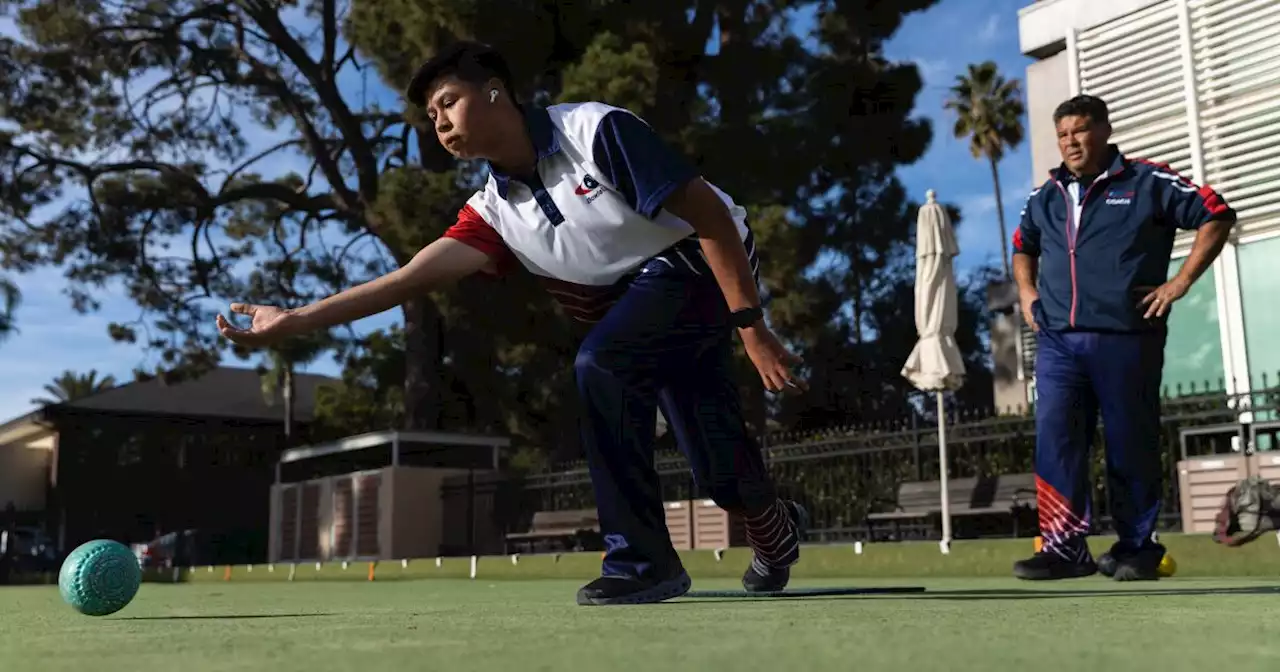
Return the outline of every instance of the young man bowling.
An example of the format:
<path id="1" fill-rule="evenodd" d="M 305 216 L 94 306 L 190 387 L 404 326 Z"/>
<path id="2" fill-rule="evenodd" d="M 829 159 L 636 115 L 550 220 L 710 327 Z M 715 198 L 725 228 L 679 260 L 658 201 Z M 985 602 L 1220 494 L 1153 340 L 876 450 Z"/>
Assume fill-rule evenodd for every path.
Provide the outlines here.
<path id="1" fill-rule="evenodd" d="M 444 148 L 461 159 L 485 159 L 491 171 L 487 182 L 461 209 L 456 224 L 401 269 L 297 310 L 233 303 L 230 311 L 252 317 L 251 327 L 240 329 L 219 314 L 216 325 L 225 337 L 246 345 L 258 345 L 374 315 L 475 272 L 502 273 L 521 267 L 544 284 L 571 317 L 592 325 L 576 357 L 575 370 L 584 419 L 583 438 L 606 548 L 601 577 L 578 590 L 580 605 L 641 604 L 682 596 L 692 585 L 669 538 L 653 455 L 657 409 L 661 409 L 690 463 L 696 480 L 722 508 L 742 515 L 754 556 L 742 579 L 747 591 L 778 591 L 787 584 L 807 515 L 799 505 L 779 499 L 758 448 L 746 430 L 732 371 L 733 334 L 736 330 L 767 389 L 776 393 L 806 388 L 789 368 L 798 362 L 765 324 L 757 288 L 758 260 L 743 208 L 700 176 L 686 159 L 668 148 L 644 122 L 629 111 L 594 102 L 531 108 L 513 101 L 510 71 L 499 54 L 484 45 L 458 42 L 423 65 L 407 89 L 408 103 L 424 107 Z"/>

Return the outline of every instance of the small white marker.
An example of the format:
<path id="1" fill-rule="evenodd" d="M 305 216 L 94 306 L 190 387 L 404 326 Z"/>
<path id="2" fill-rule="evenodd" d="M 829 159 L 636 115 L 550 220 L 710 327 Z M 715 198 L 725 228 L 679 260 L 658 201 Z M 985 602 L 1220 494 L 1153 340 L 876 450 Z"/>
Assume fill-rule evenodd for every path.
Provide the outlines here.
<path id="1" fill-rule="evenodd" d="M 315 566 L 316 571 L 320 571 L 322 566 L 321 562 L 316 561 Z"/>
<path id="2" fill-rule="evenodd" d="M 854 544 L 854 552 L 858 555 L 862 555 L 864 550 L 863 542 L 857 540 Z"/>
<path id="3" fill-rule="evenodd" d="M 349 566 L 348 561 L 343 561 L 341 566 L 343 570 L 347 570 Z"/>
<path id="4" fill-rule="evenodd" d="M 253 565 L 251 564 L 246 566 L 247 570 L 247 572 L 251 573 L 253 570 Z"/>
<path id="5" fill-rule="evenodd" d="M 470 559 L 470 578 L 475 580 L 477 572 L 477 556 L 472 555 Z"/>
<path id="6" fill-rule="evenodd" d="M 268 573 L 273 573 L 274 571 L 274 565 L 272 564 L 268 564 L 267 569 Z"/>
<path id="7" fill-rule="evenodd" d="M 518 563 L 518 554 L 513 554 L 509 557 L 512 565 L 517 565 Z"/>
<path id="8" fill-rule="evenodd" d="M 442 558 L 438 556 L 435 560 L 435 564 L 438 569 L 442 566 Z"/>
<path id="9" fill-rule="evenodd" d="M 408 559 L 402 559 L 401 564 L 402 569 L 404 569 L 408 567 Z"/>
<path id="10" fill-rule="evenodd" d="M 207 572 L 211 573 L 213 572 L 213 568 L 212 566 L 208 566 Z"/>

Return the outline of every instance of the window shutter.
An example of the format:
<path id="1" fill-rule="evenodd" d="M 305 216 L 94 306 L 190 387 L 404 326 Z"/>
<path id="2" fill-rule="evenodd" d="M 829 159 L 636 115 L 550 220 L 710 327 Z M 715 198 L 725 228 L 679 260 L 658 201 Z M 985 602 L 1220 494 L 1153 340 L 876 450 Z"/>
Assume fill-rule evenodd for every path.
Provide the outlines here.
<path id="1" fill-rule="evenodd" d="M 1205 178 L 1236 209 L 1244 230 L 1280 219 L 1280 126 L 1280 3 L 1273 0 L 1188 0 Z"/>
<path id="2" fill-rule="evenodd" d="M 1081 91 L 1106 99 L 1111 113 L 1113 140 L 1127 156 L 1168 164 L 1185 175 L 1191 176 L 1192 164 L 1182 62 L 1177 47 L 1180 41 L 1176 3 L 1172 0 L 1163 0 L 1134 13 L 1080 33 L 1077 44 Z"/>

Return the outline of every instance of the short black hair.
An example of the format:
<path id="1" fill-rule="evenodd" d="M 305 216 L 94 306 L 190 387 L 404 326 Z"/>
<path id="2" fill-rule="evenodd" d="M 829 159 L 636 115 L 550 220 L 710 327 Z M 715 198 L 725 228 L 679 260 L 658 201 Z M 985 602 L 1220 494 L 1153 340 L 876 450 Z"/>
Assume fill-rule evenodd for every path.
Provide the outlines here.
<path id="1" fill-rule="evenodd" d="M 1095 123 L 1104 124 L 1109 124 L 1109 113 L 1107 104 L 1103 99 L 1086 94 L 1073 97 L 1059 105 L 1054 111 L 1053 118 L 1055 125 L 1065 116 L 1082 116 L 1087 117 Z"/>
<path id="2" fill-rule="evenodd" d="M 441 77 L 452 75 L 466 82 L 481 84 L 495 77 L 499 79 L 508 93 L 512 92 L 512 75 L 506 61 L 498 51 L 486 44 L 469 41 L 458 41 L 441 50 L 418 69 L 407 88 L 406 97 L 409 103 L 418 106 L 426 106 L 425 98 L 431 85 Z"/>

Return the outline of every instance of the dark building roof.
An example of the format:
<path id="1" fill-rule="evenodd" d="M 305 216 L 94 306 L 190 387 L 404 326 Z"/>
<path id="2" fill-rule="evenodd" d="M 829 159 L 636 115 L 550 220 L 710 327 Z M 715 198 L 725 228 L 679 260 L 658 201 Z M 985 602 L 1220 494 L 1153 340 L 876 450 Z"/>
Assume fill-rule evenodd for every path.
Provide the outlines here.
<path id="1" fill-rule="evenodd" d="M 284 409 L 281 401 L 269 406 L 264 397 L 260 375 L 254 369 L 244 368 L 220 367 L 198 378 L 167 384 L 159 377 L 143 382 L 132 382 L 45 410 L 55 411 L 59 409 L 197 417 L 201 416 L 245 420 L 282 420 Z M 295 419 L 304 423 L 313 417 L 317 390 L 321 385 L 339 383 L 338 379 L 317 374 L 295 373 Z M 46 415 L 40 411 L 0 424 L 4 427 L 24 420 L 32 420 Z"/>

